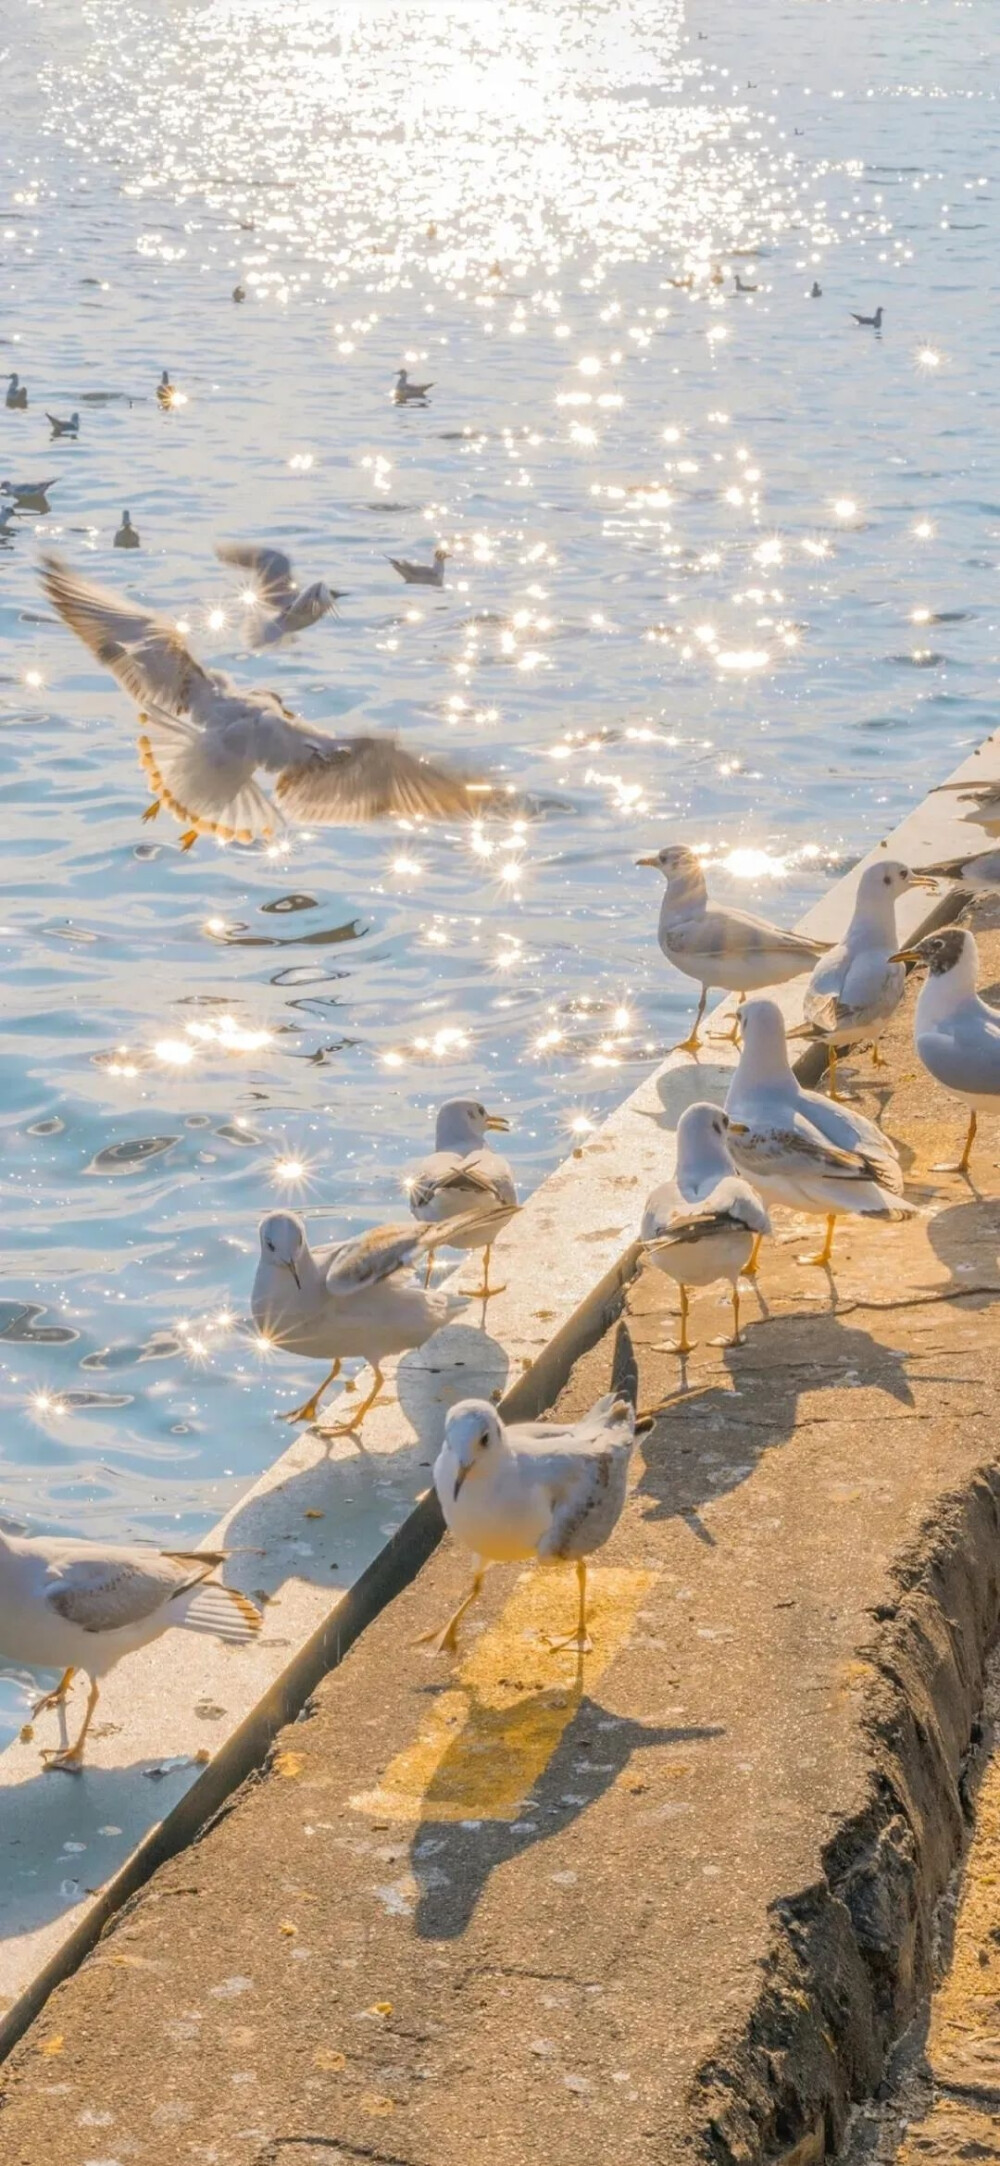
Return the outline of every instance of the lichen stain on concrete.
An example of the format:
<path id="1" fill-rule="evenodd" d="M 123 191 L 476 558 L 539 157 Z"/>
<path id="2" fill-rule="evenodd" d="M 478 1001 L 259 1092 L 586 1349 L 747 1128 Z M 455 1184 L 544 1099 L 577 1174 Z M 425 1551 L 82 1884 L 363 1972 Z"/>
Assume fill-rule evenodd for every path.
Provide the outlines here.
<path id="1" fill-rule="evenodd" d="M 515 1819 L 526 1795 L 543 1774 L 578 1707 L 626 1643 L 654 1574 L 643 1570 L 592 1568 L 588 1575 L 589 1627 L 594 1649 L 579 1659 L 573 1651 L 553 1652 L 542 1635 L 572 1628 L 575 1616 L 575 1577 L 535 1569 L 519 1582 L 495 1626 L 480 1634 L 460 1664 L 454 1684 L 437 1699 L 425 1730 L 391 1762 L 377 1789 L 350 1800 L 357 1811 L 408 1823 Z"/>

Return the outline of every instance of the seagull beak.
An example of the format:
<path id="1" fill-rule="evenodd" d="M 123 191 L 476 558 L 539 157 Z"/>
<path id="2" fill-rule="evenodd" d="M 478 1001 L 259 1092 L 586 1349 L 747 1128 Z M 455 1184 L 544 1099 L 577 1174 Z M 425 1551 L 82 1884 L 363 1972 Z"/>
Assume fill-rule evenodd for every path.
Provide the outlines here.
<path id="1" fill-rule="evenodd" d="M 501 1115 L 491 1113 L 487 1115 L 484 1126 L 486 1130 L 506 1133 L 510 1133 L 510 1123 L 508 1119 Z"/>
<path id="2" fill-rule="evenodd" d="M 467 1477 L 470 1470 L 468 1466 L 461 1466 L 458 1470 L 455 1477 L 453 1495 L 453 1500 L 457 1501 L 462 1487 Z"/>
<path id="3" fill-rule="evenodd" d="M 645 855 L 634 860 L 637 867 L 644 867 L 659 868 L 659 861 L 657 855 Z"/>
<path id="4" fill-rule="evenodd" d="M 892 954 L 888 959 L 891 963 L 916 964 L 926 960 L 917 950 L 904 950 Z"/>
<path id="5" fill-rule="evenodd" d="M 908 886 L 912 888 L 922 888 L 932 893 L 938 893 L 938 881 L 928 873 L 911 872 L 909 877 Z"/>
<path id="6" fill-rule="evenodd" d="M 730 1118 L 727 1123 L 729 1134 L 738 1136 L 745 1135 L 749 1132 L 747 1124 L 734 1121 Z"/>
<path id="7" fill-rule="evenodd" d="M 287 1267 L 290 1271 L 297 1288 L 301 1291 L 301 1283 L 295 1262 L 289 1259 L 287 1263 Z"/>

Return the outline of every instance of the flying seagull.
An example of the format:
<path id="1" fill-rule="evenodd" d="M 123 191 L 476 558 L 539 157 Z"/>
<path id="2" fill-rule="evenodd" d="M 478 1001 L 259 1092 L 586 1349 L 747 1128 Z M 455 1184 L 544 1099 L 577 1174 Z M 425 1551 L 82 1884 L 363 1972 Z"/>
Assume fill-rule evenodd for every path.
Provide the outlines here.
<path id="1" fill-rule="evenodd" d="M 317 622 L 335 608 L 337 601 L 345 597 L 346 590 L 336 590 L 319 581 L 300 588 L 295 578 L 290 557 L 279 549 L 263 545 L 223 542 L 216 544 L 215 554 L 223 564 L 247 574 L 256 614 L 249 638 L 250 645 L 255 648 L 275 644 Z"/>

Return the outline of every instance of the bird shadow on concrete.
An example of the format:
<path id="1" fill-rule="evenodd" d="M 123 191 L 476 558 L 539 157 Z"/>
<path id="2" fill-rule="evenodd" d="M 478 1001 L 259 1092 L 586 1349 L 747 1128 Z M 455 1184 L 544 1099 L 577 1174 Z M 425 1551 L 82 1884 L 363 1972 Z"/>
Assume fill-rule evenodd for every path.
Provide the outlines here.
<path id="1" fill-rule="evenodd" d="M 485 1704 L 473 1696 L 467 1718 L 427 1787 L 424 1814 L 411 1845 L 411 1866 L 420 1891 L 413 1928 L 421 1940 L 455 1941 L 466 1931 L 493 1872 L 523 1856 L 530 1848 L 563 1832 L 620 1781 L 634 1755 L 653 1748 L 711 1740 L 725 1735 L 722 1727 L 681 1727 L 646 1724 L 615 1714 L 584 1693 L 580 1668 L 574 1687 L 525 1694 L 507 1709 Z M 454 1818 L 456 1788 L 463 1796 L 471 1762 L 481 1758 L 493 1785 L 504 1781 L 504 1762 L 513 1760 L 516 1790 L 519 1758 L 526 1740 L 535 1747 L 549 1725 L 556 1742 L 542 1769 L 505 1818 L 474 1817 L 475 1803 L 468 1802 L 468 1817 Z M 435 1800 L 451 1805 L 449 1814 L 435 1817 Z"/>
<path id="2" fill-rule="evenodd" d="M 965 1190 L 965 1194 L 935 1213 L 927 1222 L 927 1237 L 935 1255 L 950 1273 L 955 1291 L 966 1291 L 975 1296 L 977 1306 L 987 1306 L 992 1299 L 1000 1297 L 1000 1199 L 983 1195 L 971 1183 Z"/>
<path id="3" fill-rule="evenodd" d="M 111 1768 L 87 1762 L 77 1774 L 45 1769 L 39 1757 L 36 1774 L 3 1790 L 4 1861 L 0 1906 L 0 1940 L 12 1942 L 34 1933 L 107 1884 L 157 1821 L 166 1819 L 204 1771 L 190 1756 L 161 1760 L 154 1756 Z M 58 1745 L 61 1734 L 51 1715 L 37 1729 L 43 1743 Z M 74 1707 L 73 1728 L 80 1717 Z"/>
<path id="4" fill-rule="evenodd" d="M 652 1522 L 682 1518 L 701 1542 L 712 1547 L 715 1539 L 701 1517 L 701 1506 L 735 1490 L 753 1474 L 764 1451 L 790 1443 L 808 1412 L 802 1405 L 811 1393 L 855 1389 L 877 1390 L 907 1409 L 915 1405 L 903 1354 L 878 1342 L 869 1331 L 843 1322 L 835 1311 L 775 1317 L 752 1328 L 743 1346 L 726 1348 L 722 1359 L 731 1381 L 689 1386 L 686 1394 L 664 1404 L 643 1442 L 644 1468 L 637 1485 L 637 1496 L 646 1501 L 645 1519 Z M 650 1397 L 641 1389 L 640 1404 L 650 1405 Z M 637 1343 L 641 1376 L 644 1347 Z"/>
<path id="5" fill-rule="evenodd" d="M 294 1578 L 330 1588 L 331 1602 L 355 1583 L 429 1483 L 449 1407 L 468 1396 L 493 1397 L 504 1389 L 509 1367 L 508 1355 L 490 1333 L 455 1323 L 401 1360 L 390 1388 L 410 1432 L 393 1451 L 365 1450 L 363 1424 L 356 1442 L 352 1434 L 339 1442 L 333 1457 L 320 1427 L 300 1431 L 297 1440 L 286 1429 L 281 1448 L 296 1445 L 281 1479 L 268 1489 L 250 1492 L 232 1511 L 222 1536 L 229 1556 L 221 1578 L 254 1598 L 273 1602 L 286 1582 Z M 331 1428 L 346 1419 L 351 1400 L 341 1393 L 328 1402 Z"/>

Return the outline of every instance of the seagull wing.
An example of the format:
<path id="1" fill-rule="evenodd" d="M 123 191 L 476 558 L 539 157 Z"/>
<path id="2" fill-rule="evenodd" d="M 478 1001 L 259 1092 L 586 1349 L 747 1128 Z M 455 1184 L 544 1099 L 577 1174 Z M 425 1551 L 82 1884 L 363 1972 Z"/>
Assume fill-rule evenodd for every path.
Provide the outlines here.
<path id="1" fill-rule="evenodd" d="M 199 1586 L 218 1561 L 215 1556 L 181 1559 L 153 1551 L 118 1549 L 96 1554 L 68 1549 L 54 1558 L 48 1573 L 45 1600 L 67 1622 L 88 1633 L 108 1632 L 138 1624 L 175 1599 Z"/>
<path id="2" fill-rule="evenodd" d="M 436 1230 L 420 1226 L 395 1224 L 374 1228 L 337 1246 L 331 1253 L 325 1267 L 325 1287 L 331 1295 L 348 1298 L 412 1265 L 419 1254 L 427 1248 Z"/>
<path id="3" fill-rule="evenodd" d="M 666 1249 L 696 1242 L 707 1234 L 728 1231 L 771 1232 L 770 1220 L 762 1202 L 747 1182 L 734 1175 L 724 1176 L 704 1202 L 696 1206 L 677 1208 L 665 1228 L 645 1240 L 649 1249 Z"/>
<path id="4" fill-rule="evenodd" d="M 771 955 L 780 958 L 800 958 L 803 969 L 814 963 L 828 946 L 738 910 L 710 904 L 705 910 L 688 918 L 666 923 L 665 935 L 671 950 L 694 958 L 717 957 L 746 959 Z"/>
<path id="5" fill-rule="evenodd" d="M 289 765 L 285 754 L 274 790 L 285 816 L 303 823 L 356 825 L 393 817 L 443 819 L 472 815 L 476 808 L 474 781 L 449 768 L 406 750 L 389 736 L 335 740 L 314 735 L 301 761 Z"/>
<path id="6" fill-rule="evenodd" d="M 166 620 L 85 579 L 54 553 L 42 557 L 42 584 L 47 596 L 67 625 L 103 665 L 110 670 L 138 705 L 150 700 L 172 715 L 183 715 L 195 709 L 201 696 L 212 694 L 212 682 L 172 625 Z"/>
<path id="7" fill-rule="evenodd" d="M 246 572 L 251 577 L 263 603 L 277 610 L 294 600 L 296 589 L 292 563 L 288 555 L 278 549 L 262 545 L 222 542 L 215 545 L 215 553 L 218 559 L 229 567 Z"/>
<path id="8" fill-rule="evenodd" d="M 477 1166 L 473 1158 L 439 1171 L 429 1169 L 415 1179 L 409 1191 L 409 1200 L 414 1209 L 424 1208 L 438 1195 L 445 1193 L 467 1203 L 471 1210 L 478 1200 L 489 1199 L 498 1204 L 514 1204 L 516 1200 L 511 1179 Z"/>

